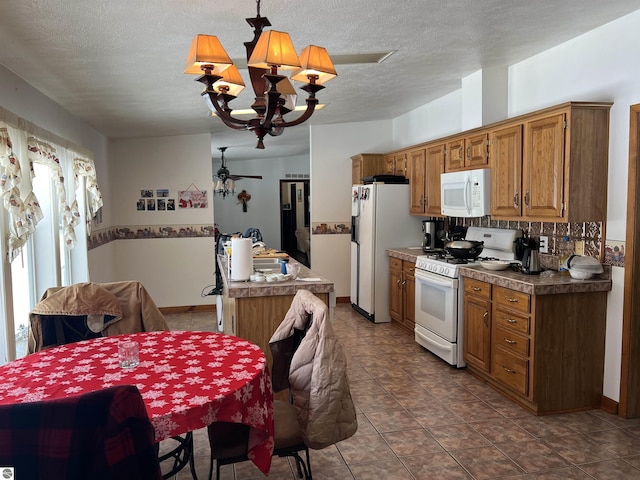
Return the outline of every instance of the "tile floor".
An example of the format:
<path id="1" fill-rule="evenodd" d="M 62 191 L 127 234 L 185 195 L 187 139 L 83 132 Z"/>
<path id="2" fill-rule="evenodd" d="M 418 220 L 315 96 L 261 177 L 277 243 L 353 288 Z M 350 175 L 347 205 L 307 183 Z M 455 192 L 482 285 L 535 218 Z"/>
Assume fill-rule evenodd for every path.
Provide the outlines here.
<path id="1" fill-rule="evenodd" d="M 599 410 L 541 417 L 536 417 L 506 399 L 463 370 L 454 369 L 416 344 L 410 336 L 389 324 L 374 325 L 355 313 L 348 304 L 338 304 L 334 313 L 334 328 L 348 354 L 351 389 L 358 413 L 359 431 L 351 438 L 320 451 L 310 451 L 314 480 L 496 479 L 525 480 L 640 479 L 640 419 L 625 420 Z M 190 313 L 166 316 L 173 329 L 214 330 L 214 313 Z M 205 429 L 195 432 L 197 473 L 200 479 L 207 478 L 209 461 Z M 250 462 L 222 468 L 222 480 L 265 478 Z M 292 480 L 297 477 L 287 459 L 274 458 L 269 480 Z M 186 469 L 177 476 L 180 480 L 192 478 Z"/>

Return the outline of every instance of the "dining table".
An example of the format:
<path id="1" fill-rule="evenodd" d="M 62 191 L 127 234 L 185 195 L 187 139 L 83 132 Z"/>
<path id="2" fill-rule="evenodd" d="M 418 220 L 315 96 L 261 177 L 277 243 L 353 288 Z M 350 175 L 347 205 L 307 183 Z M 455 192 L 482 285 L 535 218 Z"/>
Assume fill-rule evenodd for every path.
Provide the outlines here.
<path id="1" fill-rule="evenodd" d="M 158 442 L 200 429 L 214 422 L 242 423 L 249 426 L 248 457 L 266 476 L 269 472 L 274 444 L 273 415 L 273 395 L 270 375 L 263 352 L 258 346 L 246 340 L 228 334 L 197 331 L 153 331 L 97 338 L 59 346 L 40 351 L 0 366 L 0 404 L 9 404 L 67 397 L 118 385 L 135 385 L 141 393 Z M 118 343 L 125 340 L 131 340 L 139 344 L 139 364 L 131 368 L 120 367 L 118 356 Z M 191 456 L 191 470 L 195 473 Z"/>

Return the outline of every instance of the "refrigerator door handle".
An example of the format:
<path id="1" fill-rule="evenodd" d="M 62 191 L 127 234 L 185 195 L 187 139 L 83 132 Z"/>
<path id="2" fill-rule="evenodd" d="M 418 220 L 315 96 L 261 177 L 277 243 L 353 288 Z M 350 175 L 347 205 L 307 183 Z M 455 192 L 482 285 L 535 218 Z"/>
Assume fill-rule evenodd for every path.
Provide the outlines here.
<path id="1" fill-rule="evenodd" d="M 359 217 L 355 216 L 352 216 L 351 221 L 351 241 L 358 244 L 359 242 L 358 228 L 359 226 Z"/>

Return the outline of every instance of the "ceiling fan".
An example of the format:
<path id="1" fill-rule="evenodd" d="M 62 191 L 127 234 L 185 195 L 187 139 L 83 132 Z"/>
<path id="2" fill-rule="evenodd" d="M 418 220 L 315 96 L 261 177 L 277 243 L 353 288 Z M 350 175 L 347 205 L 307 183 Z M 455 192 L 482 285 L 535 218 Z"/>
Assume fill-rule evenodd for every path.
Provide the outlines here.
<path id="1" fill-rule="evenodd" d="M 224 183 L 228 180 L 232 180 L 235 181 L 244 178 L 260 179 L 264 178 L 260 175 L 232 175 L 226 165 L 224 153 L 228 147 L 219 147 L 218 150 L 221 151 L 221 167 L 217 171 L 215 176 Z"/>
<path id="2" fill-rule="evenodd" d="M 219 147 L 218 150 L 221 151 L 221 166 L 217 171 L 213 178 L 214 188 L 214 195 L 216 194 L 220 195 L 224 198 L 228 195 L 235 193 L 235 181 L 245 178 L 262 179 L 263 177 L 259 175 L 232 175 L 226 165 L 224 153 L 228 147 Z"/>

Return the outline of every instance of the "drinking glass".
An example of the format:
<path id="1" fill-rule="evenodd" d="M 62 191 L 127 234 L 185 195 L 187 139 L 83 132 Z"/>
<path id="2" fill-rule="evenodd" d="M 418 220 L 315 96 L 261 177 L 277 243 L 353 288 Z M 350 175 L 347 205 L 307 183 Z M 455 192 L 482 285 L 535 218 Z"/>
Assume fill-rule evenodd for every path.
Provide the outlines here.
<path id="1" fill-rule="evenodd" d="M 118 343 L 118 351 L 119 363 L 120 367 L 125 368 L 131 368 L 136 367 L 139 363 L 139 347 L 137 342 L 130 340 L 125 340 Z"/>

